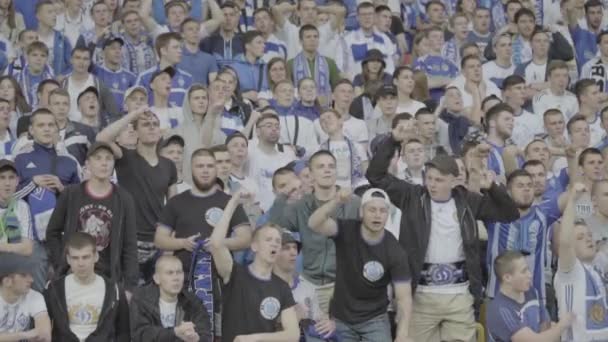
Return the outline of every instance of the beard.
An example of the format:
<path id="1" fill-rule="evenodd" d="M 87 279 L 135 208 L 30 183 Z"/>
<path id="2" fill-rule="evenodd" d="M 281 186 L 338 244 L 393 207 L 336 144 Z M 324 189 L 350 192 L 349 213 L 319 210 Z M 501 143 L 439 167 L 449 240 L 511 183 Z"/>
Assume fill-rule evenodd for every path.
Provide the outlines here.
<path id="1" fill-rule="evenodd" d="M 196 177 L 192 177 L 192 180 L 195 187 L 201 192 L 207 192 L 213 188 L 216 184 L 216 178 L 214 177 L 211 182 L 207 183 L 202 182 L 197 179 Z"/>

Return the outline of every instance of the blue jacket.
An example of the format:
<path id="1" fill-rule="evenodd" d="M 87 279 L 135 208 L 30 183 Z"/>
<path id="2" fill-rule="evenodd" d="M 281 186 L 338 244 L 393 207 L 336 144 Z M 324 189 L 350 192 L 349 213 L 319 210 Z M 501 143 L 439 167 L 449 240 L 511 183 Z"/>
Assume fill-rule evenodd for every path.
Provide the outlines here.
<path id="1" fill-rule="evenodd" d="M 267 66 L 262 59 L 259 59 L 253 64 L 246 60 L 244 55 L 239 55 L 230 66 L 234 69 L 238 76 L 241 93 L 253 90 L 258 92 L 263 90 L 268 89 L 266 75 Z"/>
<path id="2" fill-rule="evenodd" d="M 63 75 L 68 73 L 71 69 L 71 64 L 70 60 L 72 49 L 72 47 L 68 39 L 61 32 L 54 30 L 53 60 L 50 63 L 56 75 Z"/>
<path id="3" fill-rule="evenodd" d="M 164 5 L 167 1 L 159 0 L 153 0 L 152 6 L 153 16 L 155 21 L 160 25 L 165 25 L 167 22 L 166 18 Z M 189 4 L 191 9 L 188 16 L 202 23 L 201 16 L 202 14 L 203 0 L 185 0 Z"/>

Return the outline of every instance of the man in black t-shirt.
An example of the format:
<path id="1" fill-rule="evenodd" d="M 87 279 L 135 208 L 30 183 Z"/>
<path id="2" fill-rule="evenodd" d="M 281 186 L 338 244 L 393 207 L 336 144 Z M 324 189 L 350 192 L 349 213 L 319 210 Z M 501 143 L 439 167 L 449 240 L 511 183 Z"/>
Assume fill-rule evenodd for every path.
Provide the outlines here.
<path id="1" fill-rule="evenodd" d="M 137 239 L 138 259 L 140 271 L 140 283 L 150 283 L 154 269 L 154 258 L 157 251 L 153 243 L 155 228 L 166 200 L 176 194 L 177 173 L 175 165 L 169 160 L 157 154 L 157 145 L 161 138 L 160 121 L 147 107 L 141 107 L 111 124 L 97 135 L 97 140 L 111 144 L 117 159 L 115 166 L 119 184 L 131 194 L 135 201 L 135 209 L 137 232 Z M 130 150 L 119 146 L 114 143 L 117 136 L 127 127 L 132 122 L 138 138 L 136 150 Z"/>
<path id="2" fill-rule="evenodd" d="M 68 272 L 69 268 L 64 255 L 64 244 L 75 232 L 86 232 L 95 239 L 99 259 L 95 266 L 97 273 L 107 277 L 124 287 L 130 293 L 138 285 L 137 246 L 134 202 L 132 196 L 124 189 L 111 183 L 111 177 L 114 169 L 115 159 L 111 146 L 105 143 L 97 142 L 90 146 L 86 158 L 86 166 L 90 174 L 89 179 L 82 183 L 70 186 L 59 196 L 56 206 L 50 219 L 47 231 L 47 245 L 50 256 L 50 260 L 54 267 L 56 277 L 62 277 Z"/>
<path id="3" fill-rule="evenodd" d="M 191 254 L 198 241 L 209 238 L 221 219 L 225 208 L 231 197 L 223 192 L 217 181 L 216 161 L 213 152 L 207 149 L 199 149 L 194 152 L 191 159 L 193 188 L 176 196 L 168 201 L 159 219 L 154 240 L 157 247 L 167 251 L 175 251 L 175 255 L 182 261 L 186 275 L 190 274 Z M 240 250 L 248 247 L 251 241 L 251 228 L 247 217 L 242 207 L 239 205 L 229 221 L 229 229 L 225 243 L 229 250 Z"/>
<path id="4" fill-rule="evenodd" d="M 222 281 L 222 342 L 257 341 L 291 341 L 295 342 L 299 340 L 299 330 L 294 300 L 288 284 L 272 272 L 273 266 L 282 247 L 282 231 L 278 226 L 271 224 L 265 225 L 255 231 L 251 245 L 251 249 L 255 254 L 253 263 L 248 266 L 243 266 L 234 262 L 226 243 L 226 235 L 228 231 L 230 221 L 239 204 L 247 200 L 252 195 L 241 190 L 230 199 L 225 208 L 221 218 L 215 227 L 206 247 L 211 253 L 218 274 Z"/>
<path id="5" fill-rule="evenodd" d="M 412 304 L 412 299 L 409 269 L 406 254 L 392 234 L 385 232 L 385 227 L 390 210 L 390 201 L 387 194 L 380 189 L 372 188 L 364 193 L 361 200 L 361 220 L 335 220 L 331 218 L 337 206 L 349 200 L 350 190 L 341 188 L 336 197 L 316 210 L 309 219 L 309 226 L 316 232 L 332 238 L 336 247 L 336 282 L 334 295 L 330 308 L 331 313 L 336 320 L 336 331 L 341 341 L 346 342 L 363 340 L 368 341 L 392 341 L 387 309 L 389 302 L 387 291 L 389 284 L 393 285 L 397 303 L 398 317 L 396 337 L 395 342 L 413 341 L 408 335 L 409 324 Z"/>

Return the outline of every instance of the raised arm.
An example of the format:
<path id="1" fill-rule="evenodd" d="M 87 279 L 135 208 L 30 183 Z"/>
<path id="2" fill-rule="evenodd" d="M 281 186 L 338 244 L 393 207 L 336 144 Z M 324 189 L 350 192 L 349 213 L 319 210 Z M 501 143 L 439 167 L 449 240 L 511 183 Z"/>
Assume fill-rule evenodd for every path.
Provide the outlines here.
<path id="1" fill-rule="evenodd" d="M 565 211 L 564 211 L 561 222 L 559 234 L 558 265 L 558 270 L 562 272 L 568 272 L 572 269 L 577 259 L 575 249 L 575 245 L 576 237 L 574 229 L 575 225 L 575 203 L 582 193 L 586 192 L 586 187 L 581 183 L 574 183 L 569 190 L 569 196 Z"/>
<path id="2" fill-rule="evenodd" d="M 157 30 L 158 24 L 153 17 L 152 10 L 152 0 L 143 0 L 141 3 L 141 7 L 139 12 L 142 22 L 147 30 L 151 32 L 155 32 Z"/>
<path id="3" fill-rule="evenodd" d="M 115 140 L 122 130 L 126 128 L 128 124 L 134 121 L 143 116 L 148 115 L 152 115 L 147 106 L 145 106 L 137 110 L 129 113 L 120 119 L 109 125 L 97 134 L 96 140 L 100 141 L 105 142 L 111 145 L 114 153 L 118 159 L 122 158 L 122 151 L 119 146 L 115 142 Z"/>
<path id="4" fill-rule="evenodd" d="M 338 231 L 337 222 L 330 217 L 336 210 L 337 206 L 348 202 L 351 196 L 351 190 L 346 188 L 341 188 L 334 199 L 331 200 L 326 203 L 313 212 L 308 221 L 308 225 L 315 232 L 328 237 L 335 236 Z"/>
<path id="5" fill-rule="evenodd" d="M 370 161 L 366 174 L 366 176 L 372 186 L 384 190 L 389 196 L 393 203 L 401 203 L 415 194 L 417 186 L 400 179 L 389 173 L 389 167 L 392 159 L 397 151 L 399 151 L 401 142 L 406 140 L 413 135 L 413 120 L 409 120 L 405 125 L 402 123 L 395 127 L 387 139 L 381 143 L 373 157 Z"/>
<path id="6" fill-rule="evenodd" d="M 343 26 L 347 10 L 345 6 L 341 4 L 334 4 L 336 3 L 324 6 L 317 6 L 317 11 L 320 13 L 325 13 L 330 15 L 330 23 L 332 31 L 337 31 Z"/>
<path id="7" fill-rule="evenodd" d="M 289 13 L 291 13 L 296 10 L 296 5 L 286 1 L 278 5 L 272 7 L 271 9 L 276 26 L 280 30 L 285 24 Z"/>
<path id="8" fill-rule="evenodd" d="M 210 35 L 216 31 L 223 23 L 225 19 L 223 12 L 220 8 L 216 1 L 217 0 L 207 0 L 204 5 L 202 11 L 204 12 L 206 7 L 208 7 L 210 14 L 210 18 L 202 23 L 201 30 L 201 36 L 204 34 L 208 34 Z M 204 16 L 201 17 L 204 18 Z"/>
<path id="9" fill-rule="evenodd" d="M 206 246 L 213 256 L 213 259 L 217 272 L 222 279 L 225 285 L 230 281 L 233 264 L 233 259 L 229 249 L 225 242 L 231 219 L 239 204 L 239 202 L 251 196 L 249 193 L 243 191 L 239 191 L 231 197 L 224 210 L 223 214 L 220 220 L 215 226 Z"/>

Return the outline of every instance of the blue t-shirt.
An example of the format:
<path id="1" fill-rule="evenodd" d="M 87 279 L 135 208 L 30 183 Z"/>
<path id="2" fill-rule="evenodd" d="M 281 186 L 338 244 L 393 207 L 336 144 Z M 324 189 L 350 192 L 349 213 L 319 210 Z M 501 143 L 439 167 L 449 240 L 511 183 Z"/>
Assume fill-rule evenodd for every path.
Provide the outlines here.
<path id="1" fill-rule="evenodd" d="M 488 329 L 488 341 L 493 342 L 504 342 L 511 341 L 512 336 L 522 329 L 526 327 L 539 334 L 542 322 L 549 322 L 548 314 L 545 308 L 541 306 L 536 293 L 533 288 L 525 293 L 525 298 L 524 303 L 519 303 L 499 292 L 496 296 L 488 305 L 487 310 L 486 325 Z"/>
<path id="2" fill-rule="evenodd" d="M 456 65 L 447 59 L 440 55 L 428 55 L 417 58 L 413 65 L 414 69 L 421 70 L 425 72 L 429 76 L 439 76 L 449 78 L 454 78 L 458 76 L 459 70 Z M 434 88 L 430 90 L 430 94 L 433 100 L 438 101 L 445 92 L 445 88 Z"/>
<path id="3" fill-rule="evenodd" d="M 191 75 L 194 83 L 199 83 L 206 86 L 209 82 L 208 81 L 209 73 L 218 72 L 218 65 L 216 57 L 208 53 L 201 51 L 197 51 L 196 53 L 192 53 L 184 47 L 182 50 L 182 57 L 181 61 L 178 65 L 178 67 Z"/>
<path id="4" fill-rule="evenodd" d="M 597 52 L 596 34 L 592 32 L 577 25 L 571 32 L 572 37 L 575 47 L 575 55 L 578 67 L 579 67 L 579 72 L 583 65 L 591 59 L 596 56 Z"/>

